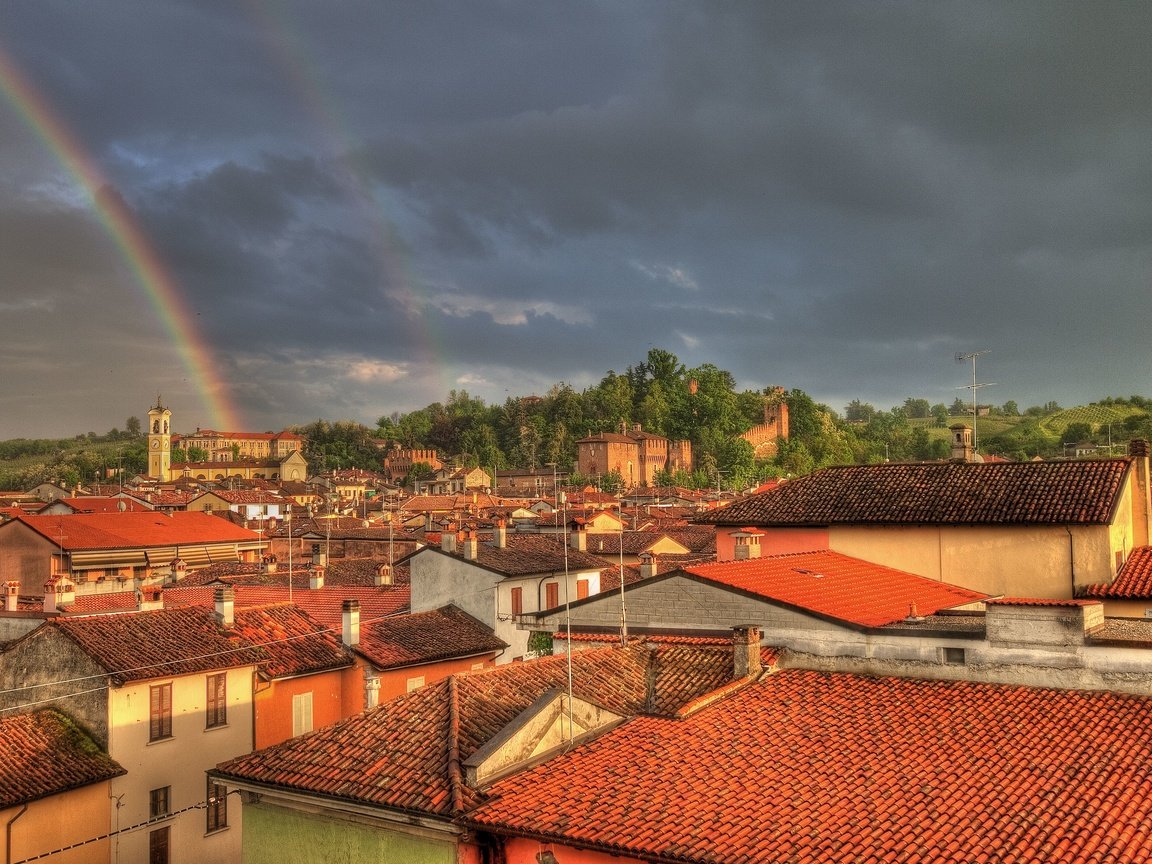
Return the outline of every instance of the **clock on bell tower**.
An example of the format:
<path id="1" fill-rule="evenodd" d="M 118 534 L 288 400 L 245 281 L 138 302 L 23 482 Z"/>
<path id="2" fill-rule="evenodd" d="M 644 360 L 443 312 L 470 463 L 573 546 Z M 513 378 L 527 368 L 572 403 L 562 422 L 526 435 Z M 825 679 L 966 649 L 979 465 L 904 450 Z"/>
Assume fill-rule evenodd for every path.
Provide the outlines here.
<path id="1" fill-rule="evenodd" d="M 158 394 L 156 405 L 148 411 L 148 476 L 167 482 L 169 478 L 171 463 L 171 411 L 163 406 Z"/>

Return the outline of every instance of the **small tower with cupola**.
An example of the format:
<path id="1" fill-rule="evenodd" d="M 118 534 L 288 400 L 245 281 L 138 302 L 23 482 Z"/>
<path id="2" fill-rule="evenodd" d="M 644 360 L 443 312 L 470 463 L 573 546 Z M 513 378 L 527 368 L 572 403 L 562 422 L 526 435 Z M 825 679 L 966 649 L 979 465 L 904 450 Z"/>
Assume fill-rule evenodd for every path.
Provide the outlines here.
<path id="1" fill-rule="evenodd" d="M 166 482 L 169 478 L 171 463 L 171 411 L 163 405 L 158 394 L 156 405 L 148 411 L 148 476 Z"/>

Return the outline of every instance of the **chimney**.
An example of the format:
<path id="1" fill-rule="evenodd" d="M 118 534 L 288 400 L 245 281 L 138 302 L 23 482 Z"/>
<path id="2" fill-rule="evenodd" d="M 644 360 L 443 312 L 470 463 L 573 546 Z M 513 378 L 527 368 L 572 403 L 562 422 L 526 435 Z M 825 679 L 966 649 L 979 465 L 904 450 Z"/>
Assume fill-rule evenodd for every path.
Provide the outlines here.
<path id="1" fill-rule="evenodd" d="M 441 537 L 441 550 L 448 553 L 455 553 L 457 547 L 456 542 L 457 540 L 455 527 L 455 523 L 449 523 L 444 526 Z"/>
<path id="2" fill-rule="evenodd" d="M 507 543 L 506 536 L 506 524 L 505 519 L 496 519 L 494 531 L 494 544 L 496 548 L 501 549 L 506 548 Z"/>
<path id="3" fill-rule="evenodd" d="M 648 552 L 639 554 L 640 564 L 639 570 L 641 579 L 649 578 L 656 575 L 658 567 L 657 559 L 654 553 Z"/>
<path id="4" fill-rule="evenodd" d="M 162 590 L 155 586 L 143 586 L 136 590 L 137 610 L 142 612 L 147 611 L 159 610 L 164 608 Z"/>
<path id="5" fill-rule="evenodd" d="M 234 598 L 235 594 L 233 586 L 222 586 L 216 588 L 214 593 L 215 615 L 218 625 L 227 628 L 233 627 L 235 622 L 234 613 Z"/>
<path id="6" fill-rule="evenodd" d="M 958 423 L 948 427 L 952 434 L 950 455 L 953 461 L 964 462 L 974 462 L 974 452 L 973 431 L 971 427 L 963 423 Z"/>
<path id="7" fill-rule="evenodd" d="M 325 579 L 325 569 L 321 566 L 313 566 L 309 571 L 309 588 L 312 590 L 318 590 L 324 587 Z"/>
<path id="8" fill-rule="evenodd" d="M 178 582 L 186 576 L 187 572 L 187 566 L 185 562 L 177 556 L 170 564 L 170 582 Z"/>
<path id="9" fill-rule="evenodd" d="M 378 566 L 373 584 L 377 587 L 393 585 L 393 581 L 392 564 L 384 563 Z"/>
<path id="10" fill-rule="evenodd" d="M 751 676 L 758 676 L 762 670 L 760 650 L 760 641 L 761 637 L 759 627 L 752 625 L 733 626 L 733 647 L 734 679 L 741 679 Z"/>
<path id="11" fill-rule="evenodd" d="M 578 520 L 573 520 L 569 525 L 570 530 L 569 539 L 571 548 L 577 551 L 586 552 L 587 534 L 584 524 Z"/>
<path id="12" fill-rule="evenodd" d="M 364 671 L 365 683 L 365 709 L 375 708 L 379 703 L 379 696 L 381 683 L 378 675 L 366 668 Z"/>
<path id="13" fill-rule="evenodd" d="M 322 544 L 318 543 L 312 543 L 312 563 L 314 566 L 325 567 L 327 564 L 327 555 L 323 548 Z"/>
<path id="14" fill-rule="evenodd" d="M 471 561 L 476 561 L 478 554 L 478 542 L 477 533 L 474 529 L 467 532 L 463 545 L 464 559 Z"/>
<path id="15" fill-rule="evenodd" d="M 751 529 L 742 529 L 730 534 L 735 543 L 733 551 L 734 560 L 740 561 L 745 560 L 759 559 L 761 555 L 760 538 L 764 535 Z"/>
<path id="16" fill-rule="evenodd" d="M 1133 459 L 1136 484 L 1133 497 L 1133 520 L 1138 532 L 1134 538 L 1134 545 L 1147 545 L 1152 542 L 1152 493 L 1149 468 L 1150 460 L 1149 442 L 1144 439 L 1132 439 L 1128 446 L 1128 455 Z"/>
<path id="17" fill-rule="evenodd" d="M 265 574 L 276 573 L 278 565 L 277 557 L 273 554 L 267 554 L 261 557 L 261 572 Z"/>
<path id="18" fill-rule="evenodd" d="M 17 581 L 9 581 L 5 583 L 5 611 L 14 612 L 18 610 L 19 591 L 20 583 Z"/>
<path id="19" fill-rule="evenodd" d="M 344 599 L 342 606 L 342 640 L 343 644 L 350 647 L 358 644 L 360 640 L 360 605 L 358 600 L 352 599 Z"/>

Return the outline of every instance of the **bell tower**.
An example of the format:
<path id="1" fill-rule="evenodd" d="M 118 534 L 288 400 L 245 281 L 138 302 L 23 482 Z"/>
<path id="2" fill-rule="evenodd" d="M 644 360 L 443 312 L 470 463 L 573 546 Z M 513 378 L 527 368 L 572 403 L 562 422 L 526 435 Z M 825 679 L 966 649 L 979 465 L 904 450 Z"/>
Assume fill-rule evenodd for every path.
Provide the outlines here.
<path id="1" fill-rule="evenodd" d="M 171 432 L 170 425 L 171 411 L 163 406 L 159 394 L 155 406 L 148 411 L 148 476 L 163 481 L 169 480 L 171 461 Z"/>

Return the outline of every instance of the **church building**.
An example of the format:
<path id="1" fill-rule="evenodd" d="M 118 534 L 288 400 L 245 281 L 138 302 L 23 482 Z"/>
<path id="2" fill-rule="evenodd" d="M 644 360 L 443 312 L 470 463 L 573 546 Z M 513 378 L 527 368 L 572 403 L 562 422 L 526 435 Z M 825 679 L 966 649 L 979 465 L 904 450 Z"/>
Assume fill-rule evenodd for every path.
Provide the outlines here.
<path id="1" fill-rule="evenodd" d="M 156 405 L 148 410 L 148 475 L 163 482 L 184 478 L 215 481 L 234 479 L 262 479 L 292 481 L 305 481 L 308 467 L 302 452 L 304 438 L 291 432 L 271 433 L 218 432 L 198 429 L 194 435 L 174 435 L 171 429 L 171 412 L 158 397 Z M 200 461 L 173 462 L 172 455 L 175 448 L 186 455 L 194 447 L 208 452 L 208 458 Z"/>

